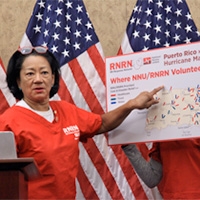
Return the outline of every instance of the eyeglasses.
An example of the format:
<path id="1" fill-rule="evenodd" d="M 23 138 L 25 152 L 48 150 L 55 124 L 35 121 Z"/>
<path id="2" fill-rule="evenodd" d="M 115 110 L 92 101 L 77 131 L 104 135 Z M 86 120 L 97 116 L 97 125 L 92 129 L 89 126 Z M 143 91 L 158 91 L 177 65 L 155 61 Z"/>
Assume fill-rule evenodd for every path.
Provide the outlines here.
<path id="1" fill-rule="evenodd" d="M 26 55 L 32 53 L 33 49 L 34 50 L 38 53 L 43 54 L 47 52 L 48 48 L 49 47 L 43 46 L 38 46 L 34 47 L 30 46 L 31 47 L 24 47 L 20 48 L 19 46 L 18 50 L 21 54 Z"/>

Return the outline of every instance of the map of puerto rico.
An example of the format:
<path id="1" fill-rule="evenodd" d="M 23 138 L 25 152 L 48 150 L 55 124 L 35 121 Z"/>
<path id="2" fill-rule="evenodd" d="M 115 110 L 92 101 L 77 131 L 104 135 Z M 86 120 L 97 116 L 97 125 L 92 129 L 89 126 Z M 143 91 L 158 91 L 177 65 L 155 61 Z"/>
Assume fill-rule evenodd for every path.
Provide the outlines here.
<path id="1" fill-rule="evenodd" d="M 171 86 L 169 90 L 163 90 L 163 92 L 155 97 L 156 98 L 160 100 L 159 104 L 149 109 L 147 113 L 146 124 L 146 130 L 160 129 L 164 129 L 168 126 L 174 126 L 191 125 L 191 126 L 200 124 L 200 85 L 195 86 L 197 87 L 189 87 L 185 89 L 173 89 Z"/>

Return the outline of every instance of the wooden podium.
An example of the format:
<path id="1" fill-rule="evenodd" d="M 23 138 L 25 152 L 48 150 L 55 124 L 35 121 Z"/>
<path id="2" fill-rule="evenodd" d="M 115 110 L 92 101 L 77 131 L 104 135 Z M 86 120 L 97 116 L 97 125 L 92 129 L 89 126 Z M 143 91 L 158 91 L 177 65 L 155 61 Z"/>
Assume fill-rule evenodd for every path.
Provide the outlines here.
<path id="1" fill-rule="evenodd" d="M 41 175 L 33 158 L 15 158 L 11 159 L 0 159 L 0 199 L 18 199 L 22 200 L 28 199 L 28 183 L 26 182 L 36 179 L 40 177 Z"/>

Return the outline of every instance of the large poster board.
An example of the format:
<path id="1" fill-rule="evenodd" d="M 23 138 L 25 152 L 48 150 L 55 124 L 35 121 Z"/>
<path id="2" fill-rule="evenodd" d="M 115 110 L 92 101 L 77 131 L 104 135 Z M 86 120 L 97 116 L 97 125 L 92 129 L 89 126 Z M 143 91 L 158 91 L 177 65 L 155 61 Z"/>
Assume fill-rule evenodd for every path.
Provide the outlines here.
<path id="1" fill-rule="evenodd" d="M 171 47 L 155 49 L 144 52 L 140 52 L 114 57 L 106 58 L 106 79 L 107 101 L 107 112 L 123 104 L 136 96 L 141 92 L 145 90 L 150 91 L 154 88 L 164 84 L 165 88 L 154 97 L 160 100 L 159 104 L 153 106 L 149 109 L 141 110 L 134 110 L 120 126 L 114 130 L 108 133 L 108 141 L 109 145 L 116 144 L 132 143 L 182 139 L 196 137 L 200 137 L 200 42 L 190 43 L 191 44 L 178 45 Z"/>

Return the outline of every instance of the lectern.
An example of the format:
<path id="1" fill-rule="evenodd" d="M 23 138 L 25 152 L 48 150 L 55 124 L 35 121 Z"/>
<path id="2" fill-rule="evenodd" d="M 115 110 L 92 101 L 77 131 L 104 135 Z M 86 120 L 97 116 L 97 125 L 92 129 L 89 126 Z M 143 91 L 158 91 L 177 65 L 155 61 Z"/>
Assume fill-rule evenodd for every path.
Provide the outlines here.
<path id="1" fill-rule="evenodd" d="M 31 181 L 40 177 L 40 173 L 35 162 L 33 158 L 17 158 L 16 149 L 14 140 L 14 136 L 12 132 L 0 132 L 0 199 L 15 199 L 15 200 L 19 199 L 23 199 L 24 200 L 28 198 L 28 181 Z"/>

